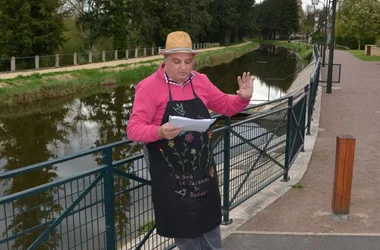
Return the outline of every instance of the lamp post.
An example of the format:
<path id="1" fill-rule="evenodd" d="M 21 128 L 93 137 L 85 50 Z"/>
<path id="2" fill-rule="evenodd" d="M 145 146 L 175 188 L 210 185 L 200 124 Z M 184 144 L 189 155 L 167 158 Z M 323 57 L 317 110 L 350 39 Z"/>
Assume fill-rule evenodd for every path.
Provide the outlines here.
<path id="1" fill-rule="evenodd" d="M 320 2 L 324 7 L 324 28 L 322 32 L 323 34 L 323 49 L 321 49 L 322 53 L 322 67 L 326 66 L 325 65 L 326 50 L 327 38 L 327 26 L 328 14 L 329 4 L 329 0 L 325 0 L 325 2 L 322 2 L 319 0 L 312 0 L 312 4 L 314 7 L 318 5 Z"/>
<path id="2" fill-rule="evenodd" d="M 326 0 L 329 4 L 332 3 L 332 11 L 331 26 L 331 30 L 330 41 L 328 70 L 327 83 L 327 88 L 326 93 L 331 93 L 332 91 L 332 78 L 333 64 L 333 60 L 335 40 L 335 21 L 337 0 Z M 312 0 L 312 4 L 315 6 L 319 4 L 321 2 L 318 0 Z M 327 20 L 327 16 L 326 14 L 326 21 L 328 21 Z M 325 28 L 327 26 L 327 22 L 326 23 L 326 24 Z M 324 4 L 325 8 L 326 10 L 326 4 L 325 6 Z M 324 12 L 327 13 L 327 10 Z M 323 60 L 324 62 L 324 57 Z"/>
<path id="3" fill-rule="evenodd" d="M 317 32 L 318 36 L 318 41 L 322 47 L 322 45 L 320 37 L 320 27 L 318 22 L 319 20 L 319 13 L 315 13 L 314 16 L 315 25 L 314 30 L 319 32 Z M 322 48 L 319 49 L 322 50 Z"/>
<path id="4" fill-rule="evenodd" d="M 333 61 L 335 42 L 335 22 L 336 10 L 337 0 L 332 0 L 332 9 L 331 28 L 330 46 L 329 55 L 328 72 L 327 85 L 327 89 L 326 93 L 331 93 L 332 91 L 332 79 L 333 65 Z"/>

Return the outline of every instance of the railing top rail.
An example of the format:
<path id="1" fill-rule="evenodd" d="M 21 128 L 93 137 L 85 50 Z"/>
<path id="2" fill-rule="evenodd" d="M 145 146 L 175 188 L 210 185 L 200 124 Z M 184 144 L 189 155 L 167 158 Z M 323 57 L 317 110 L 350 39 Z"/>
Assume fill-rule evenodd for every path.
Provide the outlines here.
<path id="1" fill-rule="evenodd" d="M 27 166 L 14 170 L 8 171 L 0 174 L 0 180 L 13 177 L 21 173 L 24 173 L 43 168 L 44 167 L 52 165 L 57 164 L 71 160 L 85 156 L 102 151 L 103 150 L 109 148 L 113 148 L 119 146 L 126 145 L 124 144 L 134 143 L 129 140 L 122 140 L 120 141 L 104 145 L 97 147 L 71 155 L 58 158 Z"/>

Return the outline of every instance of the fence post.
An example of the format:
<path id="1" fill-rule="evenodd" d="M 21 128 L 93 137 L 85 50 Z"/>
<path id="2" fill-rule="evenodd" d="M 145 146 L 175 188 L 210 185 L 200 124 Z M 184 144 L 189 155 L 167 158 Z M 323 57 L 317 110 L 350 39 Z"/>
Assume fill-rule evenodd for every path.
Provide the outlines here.
<path id="1" fill-rule="evenodd" d="M 311 125 L 311 118 L 312 116 L 314 103 L 313 102 L 313 96 L 315 84 L 314 83 L 312 75 L 310 78 L 310 88 L 308 100 L 308 110 L 307 127 L 307 135 L 311 135 L 310 129 Z"/>
<path id="2" fill-rule="evenodd" d="M 40 68 L 39 63 L 39 57 L 37 54 L 35 57 L 35 69 L 39 69 Z"/>
<path id="3" fill-rule="evenodd" d="M 16 58 L 15 57 L 11 57 L 11 70 L 12 72 L 16 71 Z"/>
<path id="4" fill-rule="evenodd" d="M 129 55 L 129 51 L 130 50 L 126 49 L 126 59 L 128 59 Z"/>
<path id="5" fill-rule="evenodd" d="M 77 53 L 74 53 L 73 56 L 73 64 L 76 65 L 77 65 Z"/>
<path id="6" fill-rule="evenodd" d="M 89 55 L 89 63 L 92 63 L 92 52 L 90 50 Z"/>
<path id="7" fill-rule="evenodd" d="M 285 171 L 284 176 L 282 181 L 285 182 L 289 181 L 290 179 L 288 172 L 289 172 L 289 165 L 291 160 L 292 148 L 291 150 L 293 139 L 294 139 L 292 135 L 292 125 L 293 115 L 292 117 L 293 109 L 293 96 L 291 96 L 288 98 L 288 102 L 287 121 L 287 129 L 285 155 Z"/>
<path id="8" fill-rule="evenodd" d="M 223 219 L 222 223 L 223 225 L 227 225 L 232 223 L 232 219 L 229 219 L 229 207 L 230 199 L 229 195 L 230 189 L 230 140 L 230 119 L 229 117 L 225 117 L 225 124 L 224 145 L 224 169 L 223 174 L 224 172 L 223 183 L 223 203 L 222 207 L 223 213 Z"/>
<path id="9" fill-rule="evenodd" d="M 337 219 L 340 217 L 338 214 L 343 215 L 342 219 L 347 219 L 348 214 L 350 206 L 351 192 L 354 160 L 355 148 L 356 139 L 350 135 L 343 135 L 337 136 L 336 143 L 336 160 L 334 182 L 333 193 L 332 206 L 332 210 L 334 214 L 334 218 Z"/>
<path id="10" fill-rule="evenodd" d="M 117 60 L 118 60 L 118 52 L 119 51 L 115 50 L 114 55 L 114 59 Z"/>
<path id="11" fill-rule="evenodd" d="M 59 65 L 59 54 L 56 54 L 55 57 L 55 67 L 57 67 L 58 69 Z"/>
<path id="12" fill-rule="evenodd" d="M 139 57 L 138 56 L 138 48 L 136 48 L 135 51 L 135 58 Z"/>
<path id="13" fill-rule="evenodd" d="M 154 47 L 152 47 L 151 55 L 153 56 L 154 54 Z"/>
<path id="14" fill-rule="evenodd" d="M 158 54 L 160 54 L 161 47 L 158 47 Z"/>
<path id="15" fill-rule="evenodd" d="M 106 60 L 105 51 L 102 51 L 102 61 L 105 62 Z"/>
<path id="16" fill-rule="evenodd" d="M 116 241 L 115 228 L 115 224 L 114 209 L 115 211 L 114 202 L 114 181 L 112 163 L 112 147 L 108 147 L 103 150 L 103 165 L 106 169 L 104 178 L 105 212 L 106 236 L 106 242 L 107 246 L 106 249 L 112 250 L 116 249 L 115 243 Z"/>
<path id="17" fill-rule="evenodd" d="M 146 55 L 146 48 L 144 48 L 143 56 L 145 57 Z"/>
<path id="18" fill-rule="evenodd" d="M 300 128 L 303 138 L 302 152 L 305 152 L 305 147 L 304 149 L 305 143 L 305 130 L 306 120 L 307 106 L 308 108 L 307 101 L 308 98 L 307 98 L 309 90 L 309 86 L 307 84 L 304 88 L 304 95 L 303 106 L 300 120 L 301 124 L 300 123 Z"/>

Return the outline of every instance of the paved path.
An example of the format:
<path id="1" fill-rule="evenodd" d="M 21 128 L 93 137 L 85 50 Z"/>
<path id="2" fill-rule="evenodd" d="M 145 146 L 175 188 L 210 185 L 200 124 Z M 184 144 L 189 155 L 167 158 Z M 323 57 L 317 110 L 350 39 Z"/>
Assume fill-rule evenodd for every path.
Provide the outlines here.
<path id="1" fill-rule="evenodd" d="M 79 65 L 75 66 L 62 67 L 58 68 L 53 68 L 37 70 L 31 70 L 15 72 L 4 73 L 0 73 L 0 79 L 9 79 L 14 78 L 20 75 L 25 76 L 31 75 L 37 73 L 42 74 L 46 73 L 59 72 L 64 72 L 77 70 L 84 69 L 93 69 L 105 67 L 114 67 L 123 64 L 131 64 L 146 61 L 162 59 L 164 57 L 161 55 L 154 56 L 150 56 L 130 59 L 118 60 L 113 61 L 96 63 Z M 212 47 L 214 48 L 200 49 L 202 52 L 223 49 L 227 47 Z M 252 42 L 249 41 L 235 45 L 230 46 L 232 47 L 241 47 Z"/>
<path id="2" fill-rule="evenodd" d="M 336 234 L 337 233 L 349 233 L 380 234 L 380 169 L 379 165 L 380 153 L 380 100 L 379 96 L 380 90 L 380 62 L 363 62 L 347 52 L 336 50 L 334 62 L 342 64 L 342 72 L 341 83 L 333 85 L 333 94 L 326 94 L 323 88 L 320 127 L 317 139 L 308 169 L 300 183 L 305 187 L 301 189 L 292 189 L 256 215 L 225 240 L 226 250 L 234 241 L 236 249 L 249 249 L 236 245 L 240 242 L 244 243 L 247 238 L 251 239 L 259 237 L 263 239 L 274 232 L 292 232 L 296 234 L 299 232 Z M 347 221 L 333 221 L 331 209 L 335 159 L 336 136 L 341 134 L 350 134 L 356 138 L 356 149 L 350 213 Z M 350 240 L 339 240 L 338 238 L 330 237 L 333 243 L 350 245 Z M 292 243 L 303 244 L 296 236 L 285 241 L 283 245 Z M 251 241 L 252 245 L 250 249 L 270 249 L 265 246 L 255 245 L 255 241 Z M 242 238 L 235 238 L 242 232 L 253 234 Z M 255 232 L 263 232 L 268 234 L 259 236 L 255 235 Z M 309 248 L 305 245 L 306 249 L 323 249 L 321 248 Z M 376 247 L 380 249 L 378 238 Z M 362 249 L 375 249 L 363 247 Z M 361 238 L 364 244 L 365 238 Z"/>

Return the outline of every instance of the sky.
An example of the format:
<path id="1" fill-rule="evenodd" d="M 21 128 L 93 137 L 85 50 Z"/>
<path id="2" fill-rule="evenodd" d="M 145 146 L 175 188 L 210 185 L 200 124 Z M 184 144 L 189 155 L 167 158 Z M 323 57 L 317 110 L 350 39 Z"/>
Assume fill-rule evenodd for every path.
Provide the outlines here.
<path id="1" fill-rule="evenodd" d="M 307 5 L 311 5 L 311 0 L 302 0 L 302 4 L 303 10 L 304 8 L 305 10 Z M 262 2 L 264 0 L 256 0 L 256 3 Z"/>

